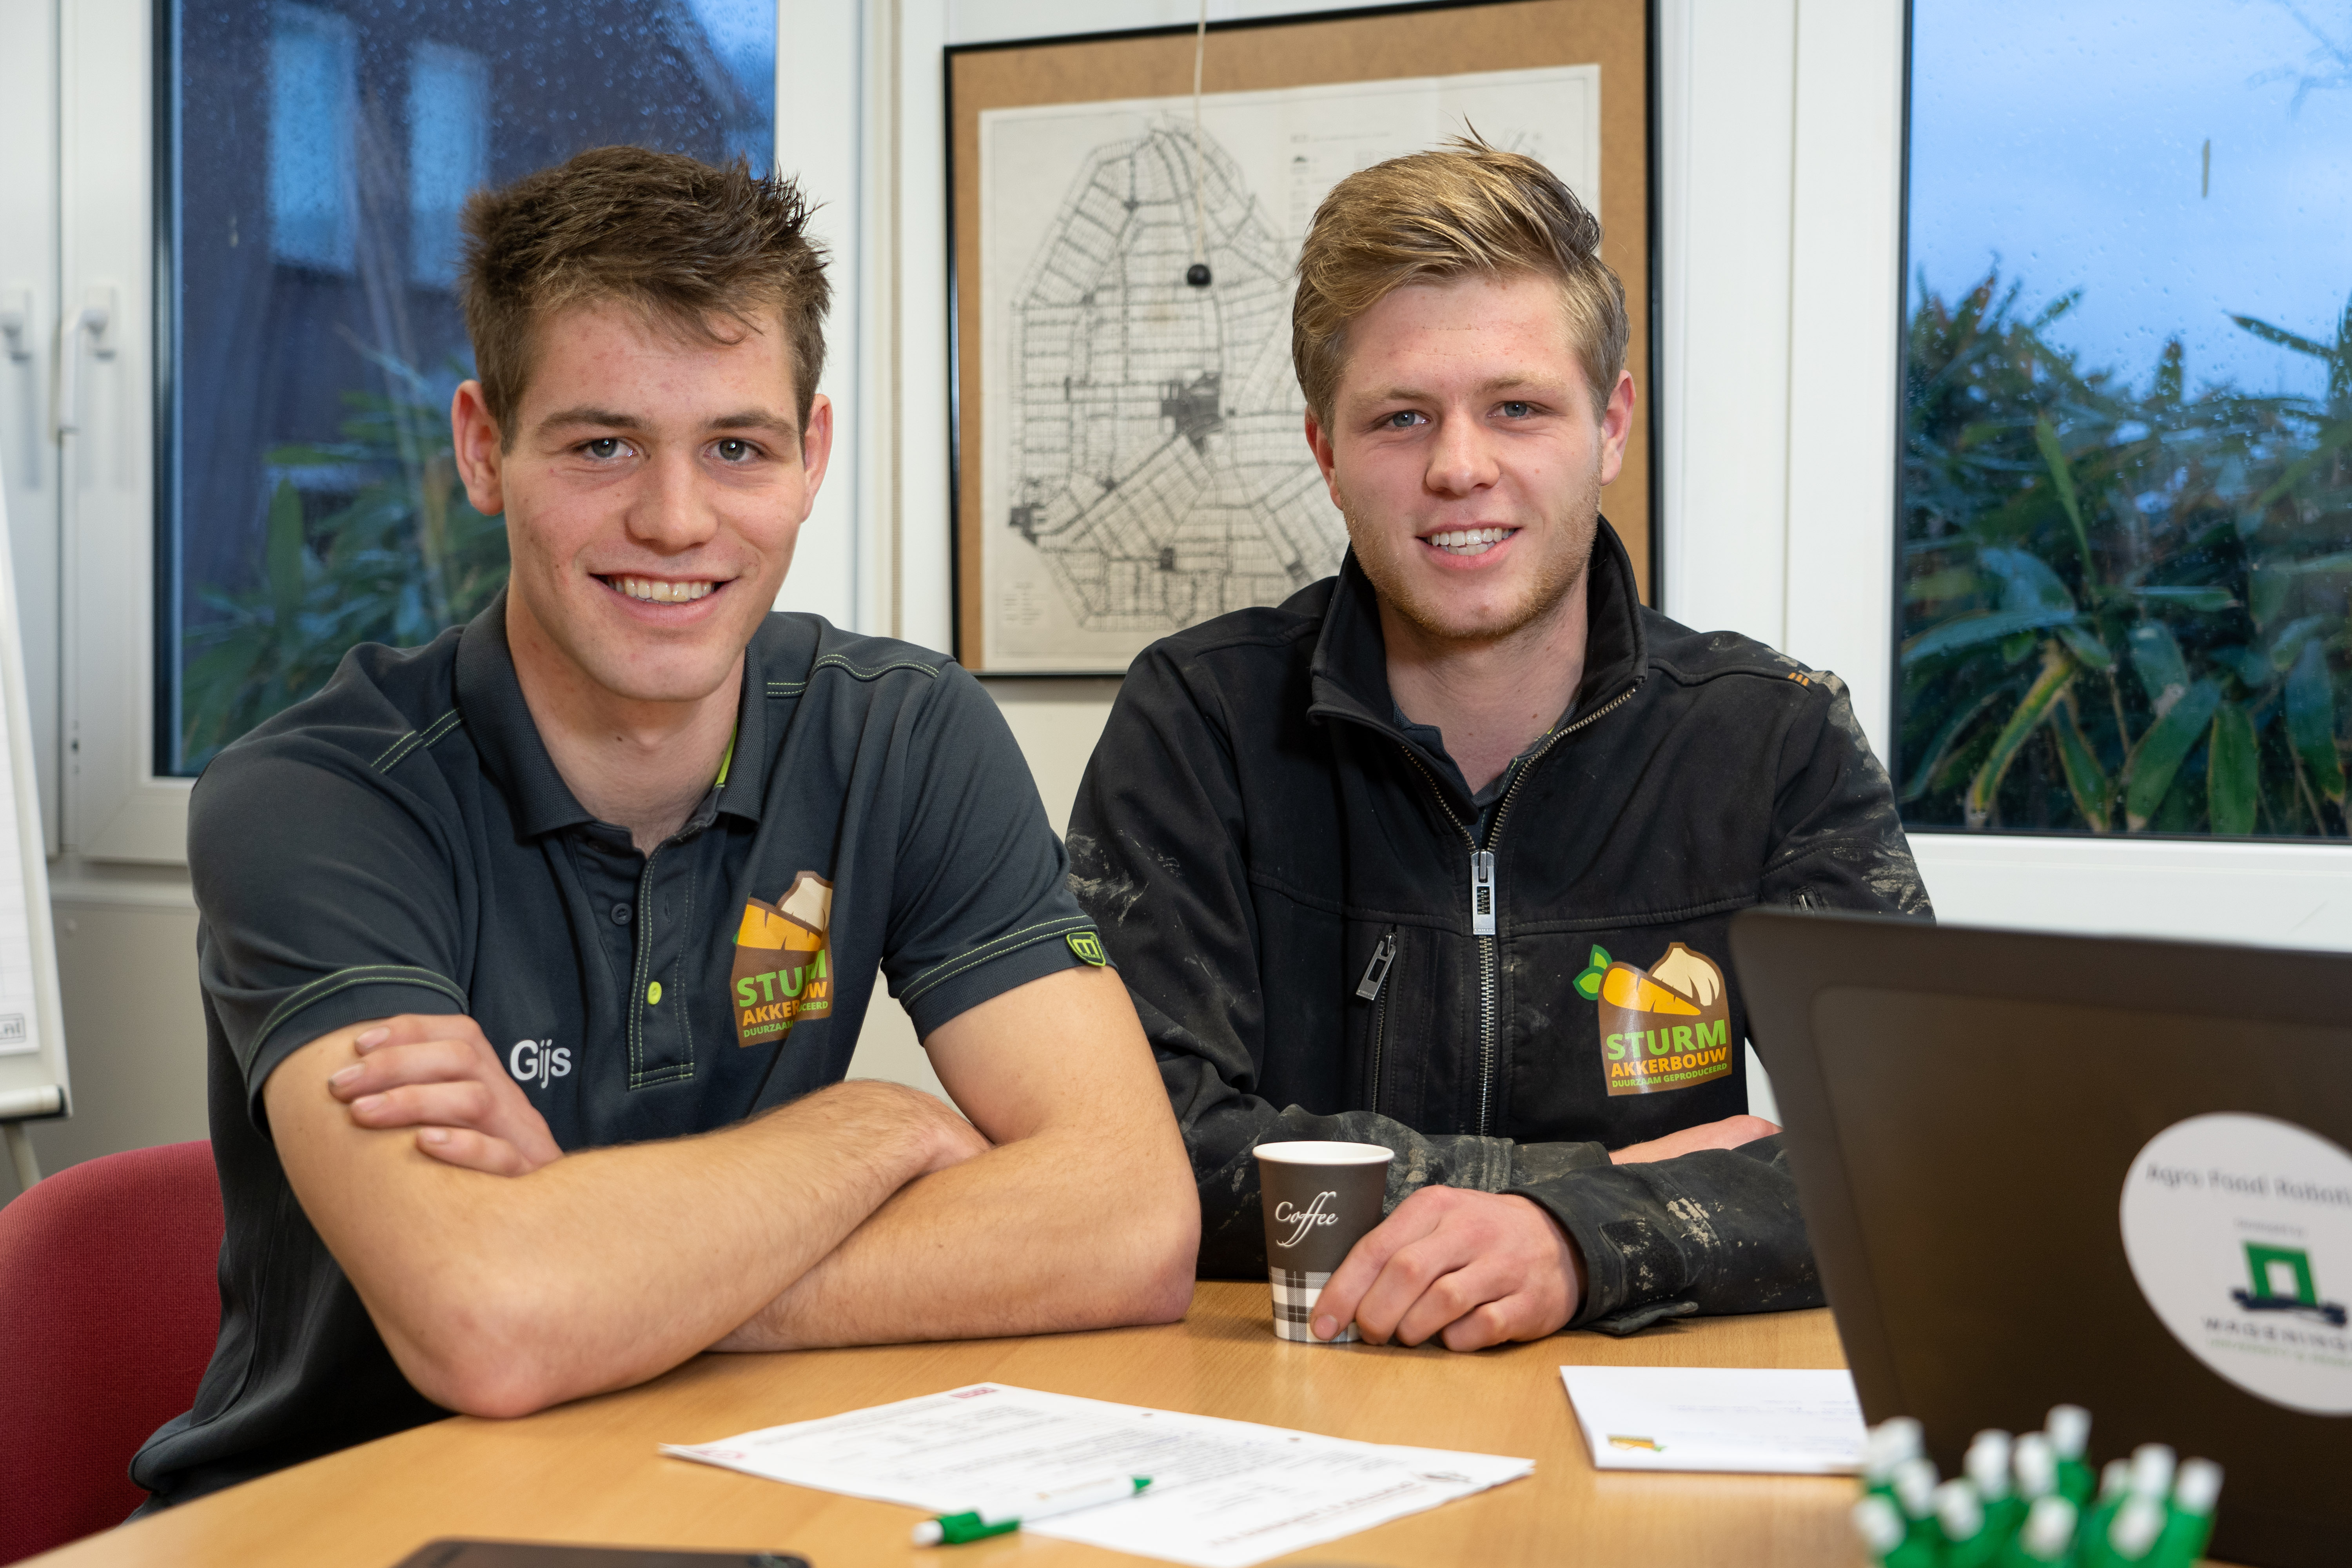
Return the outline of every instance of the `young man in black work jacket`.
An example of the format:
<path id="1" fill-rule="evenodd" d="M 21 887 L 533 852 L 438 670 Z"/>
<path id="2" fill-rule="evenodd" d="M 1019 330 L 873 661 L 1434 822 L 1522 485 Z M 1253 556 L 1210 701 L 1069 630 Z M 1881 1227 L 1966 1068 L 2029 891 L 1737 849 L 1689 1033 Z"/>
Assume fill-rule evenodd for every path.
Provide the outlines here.
<path id="1" fill-rule="evenodd" d="M 1332 191 L 1305 242 L 1293 328 L 1309 440 L 1351 538 L 1340 572 L 1276 606 L 1231 614 L 1153 645 L 1133 665 L 1088 770 L 1070 826 L 1073 881 L 1136 999 L 1188 1142 L 1202 1202 L 1202 1272 L 1243 1277 L 1265 1268 L 1253 1146 L 1284 1139 L 1346 1139 L 1390 1145 L 1390 1214 L 1322 1287 L 1312 1331 L 1467 1349 L 1582 1325 L 1627 1331 L 1668 1315 L 1815 1306 L 1822 1298 L 1776 1127 L 1746 1113 L 1743 1003 L 1727 961 L 1729 916 L 1757 902 L 1928 914 L 1887 784 L 1837 682 L 1735 633 L 1697 634 L 1640 605 L 1629 562 L 1597 506 L 1622 463 L 1633 405 L 1622 289 L 1598 257 L 1599 224 L 1541 164 L 1468 141 L 1358 173 Z"/>

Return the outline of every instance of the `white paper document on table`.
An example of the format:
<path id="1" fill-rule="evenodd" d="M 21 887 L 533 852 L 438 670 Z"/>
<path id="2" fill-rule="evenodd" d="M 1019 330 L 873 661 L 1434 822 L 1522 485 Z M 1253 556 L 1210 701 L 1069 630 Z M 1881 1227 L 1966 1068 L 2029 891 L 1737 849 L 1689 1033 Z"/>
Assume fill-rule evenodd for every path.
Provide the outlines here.
<path id="1" fill-rule="evenodd" d="M 1037 1521 L 1024 1531 L 1210 1568 L 1240 1568 L 1436 1506 L 1531 1473 L 1533 1460 L 1353 1441 L 1253 1424 L 983 1384 L 842 1415 L 772 1427 L 709 1444 L 662 1446 L 661 1452 L 788 1483 L 950 1513 L 1120 1476 L 1151 1477 L 1150 1490 L 1136 1498 Z"/>
<path id="2" fill-rule="evenodd" d="M 1842 1370 L 1736 1369 L 1616 1366 L 1562 1366 L 1560 1373 L 1597 1469 L 1847 1475 L 1856 1471 L 1865 1430 L 1850 1373 Z"/>

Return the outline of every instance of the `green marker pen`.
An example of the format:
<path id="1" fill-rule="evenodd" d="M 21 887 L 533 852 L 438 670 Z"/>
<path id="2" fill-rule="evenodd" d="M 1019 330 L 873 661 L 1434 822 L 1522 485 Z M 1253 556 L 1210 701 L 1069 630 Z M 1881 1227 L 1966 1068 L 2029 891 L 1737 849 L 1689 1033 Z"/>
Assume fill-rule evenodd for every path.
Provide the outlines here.
<path id="1" fill-rule="evenodd" d="M 2166 1568 L 2190 1568 L 2202 1558 L 2210 1539 L 2222 1478 L 2221 1467 L 2203 1458 L 2192 1458 L 2180 1465 L 2155 1559 Z"/>
<path id="2" fill-rule="evenodd" d="M 1874 1562 L 1885 1568 L 1938 1568 L 1939 1557 L 1934 1544 L 1913 1542 L 1901 1511 L 1889 1498 L 1873 1493 L 1857 1501 L 1851 1514 L 1854 1527 Z"/>
<path id="3" fill-rule="evenodd" d="M 1935 1495 L 1937 1519 L 1946 1542 L 1941 1562 L 1945 1568 L 1988 1568 L 2005 1542 L 2005 1535 L 1992 1528 L 1986 1510 L 1971 1480 L 1955 1479 L 1937 1487 Z"/>
<path id="4" fill-rule="evenodd" d="M 2090 1500 L 2095 1479 L 2085 1457 L 2092 1416 L 2082 1406 L 2063 1405 L 2053 1407 L 2045 1416 L 2045 1428 L 2058 1462 L 2058 1490 L 2081 1509 Z"/>
<path id="5" fill-rule="evenodd" d="M 2004 1547 L 1995 1560 L 1996 1568 L 2044 1568 L 2071 1563 L 2078 1513 L 2073 1503 L 2061 1496 L 2044 1495 L 2033 1502 L 2020 1531 Z"/>
<path id="6" fill-rule="evenodd" d="M 2003 1542 L 2014 1534 L 2021 1524 L 2027 1505 L 2011 1481 L 2012 1442 L 2009 1433 L 1990 1429 L 1977 1434 L 1964 1459 L 1964 1470 L 1974 1488 L 1986 1515 L 1987 1528 Z"/>
<path id="7" fill-rule="evenodd" d="M 2029 1508 L 2040 1499 L 2057 1494 L 2057 1461 L 2051 1445 L 2043 1433 L 2030 1433 L 2017 1439 L 2012 1449 L 2012 1466 L 2017 1491 L 2021 1501 Z"/>
<path id="8" fill-rule="evenodd" d="M 1906 1459 L 1896 1467 L 1892 1478 L 1894 1498 L 1905 1521 L 1909 1542 L 1925 1546 L 1931 1561 L 1936 1561 L 1943 1543 L 1942 1531 L 1935 1514 L 1935 1492 L 1938 1479 L 1933 1463 L 1922 1455 Z"/>
<path id="9" fill-rule="evenodd" d="M 1129 1499 L 1143 1492 L 1152 1484 L 1150 1477 L 1116 1478 L 1031 1495 L 1025 1500 L 1004 1507 L 970 1510 L 919 1522 L 915 1527 L 911 1537 L 915 1545 L 961 1544 L 1017 1531 L 1026 1522 Z"/>
<path id="10" fill-rule="evenodd" d="M 1921 1456 L 1924 1450 L 1924 1434 L 1920 1423 L 1912 1417 L 1893 1417 L 1871 1429 L 1866 1437 L 1862 1462 L 1861 1479 L 1864 1491 L 1894 1500 L 1892 1476 L 1895 1468 L 1905 1460 Z"/>
<path id="11" fill-rule="evenodd" d="M 2102 1538 L 2095 1538 L 2084 1558 L 2084 1568 L 2137 1568 L 2152 1564 L 2152 1555 L 2165 1521 L 2165 1509 L 2159 1500 L 2135 1492 L 2118 1508 Z"/>
<path id="12" fill-rule="evenodd" d="M 2129 1461 L 2119 1458 L 2109 1461 L 2102 1471 L 2097 1499 L 2084 1513 L 2084 1534 L 2087 1542 L 2095 1542 L 2104 1541 L 2108 1526 L 2116 1513 L 2131 1494 L 2132 1468 Z"/>
<path id="13" fill-rule="evenodd" d="M 2177 1465 L 2175 1451 L 2169 1446 L 2148 1442 L 2138 1447 L 2132 1454 L 2130 1489 L 2134 1495 L 2147 1498 L 2161 1505 L 2171 1488 Z"/>

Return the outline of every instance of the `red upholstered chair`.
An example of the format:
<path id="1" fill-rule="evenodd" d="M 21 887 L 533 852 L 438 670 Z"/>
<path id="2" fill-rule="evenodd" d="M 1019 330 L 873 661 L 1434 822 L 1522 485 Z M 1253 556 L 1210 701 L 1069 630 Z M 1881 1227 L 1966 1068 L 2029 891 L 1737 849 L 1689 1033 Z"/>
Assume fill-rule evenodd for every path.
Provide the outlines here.
<path id="1" fill-rule="evenodd" d="M 0 1564 L 16 1561 L 117 1524 L 146 1496 L 127 1478 L 126 1467 L 142 1442 L 165 1421 L 189 1408 L 216 1340 L 219 1314 L 217 1260 L 225 1223 L 210 1143 L 200 1141 L 139 1150 L 89 1161 L 49 1176 L 0 1209 Z"/>

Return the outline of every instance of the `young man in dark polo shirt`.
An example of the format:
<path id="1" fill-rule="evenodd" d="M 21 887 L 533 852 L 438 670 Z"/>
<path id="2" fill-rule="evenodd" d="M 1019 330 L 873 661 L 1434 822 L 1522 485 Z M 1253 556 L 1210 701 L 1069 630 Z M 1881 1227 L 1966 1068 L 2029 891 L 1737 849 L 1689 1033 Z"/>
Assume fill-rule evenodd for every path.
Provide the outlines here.
<path id="1" fill-rule="evenodd" d="M 1081 790 L 1069 833 L 1075 883 L 1138 1002 L 1188 1142 L 1203 1207 L 1202 1273 L 1243 1276 L 1266 1268 L 1252 1147 L 1266 1140 L 1329 1138 L 1389 1144 L 1391 1213 L 1333 1274 L 1277 1282 L 1320 1292 L 1311 1331 L 1468 1349 L 1584 1324 L 1626 1331 L 1666 1315 L 1816 1305 L 1822 1300 L 1775 1127 L 1746 1112 L 1743 1010 L 1725 938 L 1730 914 L 1759 901 L 1923 914 L 1928 910 L 1887 785 L 1837 682 L 1740 636 L 1695 633 L 1639 605 L 1627 558 L 1599 513 L 1599 491 L 1619 473 L 1634 405 L 1622 288 L 1599 258 L 1600 226 L 1560 182 L 1532 160 L 1467 142 L 1359 172 L 1328 196 L 1302 248 L 1293 337 L 1310 443 L 1352 542 L 1340 573 L 1276 607 L 1234 613 L 1153 645 L 1130 669 Z"/>
<path id="2" fill-rule="evenodd" d="M 420 649 L 356 648 L 328 688 L 223 752 L 194 788 L 190 822 L 216 1152 L 227 1209 L 221 1339 L 193 1409 L 150 1439 L 132 1473 L 170 1502 L 454 1411 L 507 1416 L 648 1378 L 698 1352 L 1028 1332 L 1175 1319 L 1188 1303 L 1199 1216 L 1178 1133 L 1131 1007 L 1066 885 L 1066 862 L 1010 735 L 983 691 L 941 655 L 770 610 L 825 467 L 834 416 L 817 385 L 827 288 L 793 188 L 671 155 L 607 148 L 472 201 L 466 309 L 481 373 L 453 401 L 457 458 L 475 506 L 507 517 L 509 588 L 476 621 Z M 878 967 L 908 1009 L 961 1116 L 923 1093 L 844 1079 Z"/>

